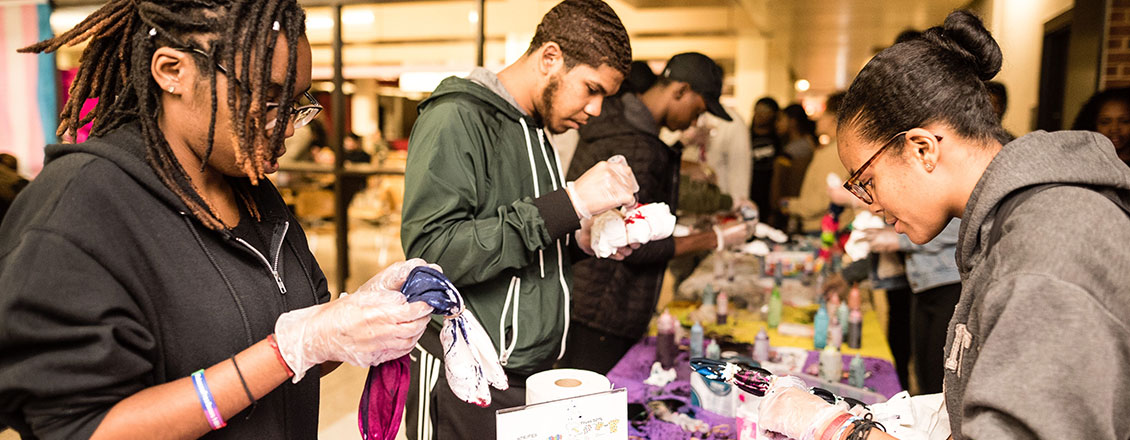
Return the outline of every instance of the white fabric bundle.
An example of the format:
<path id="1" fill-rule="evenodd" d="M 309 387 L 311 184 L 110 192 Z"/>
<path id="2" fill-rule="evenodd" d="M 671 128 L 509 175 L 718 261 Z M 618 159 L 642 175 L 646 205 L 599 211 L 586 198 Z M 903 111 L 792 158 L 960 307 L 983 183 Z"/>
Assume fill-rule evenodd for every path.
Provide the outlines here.
<path id="1" fill-rule="evenodd" d="M 611 210 L 594 217 L 591 234 L 591 246 L 597 258 L 607 258 L 616 253 L 617 249 L 634 244 L 642 244 L 669 237 L 674 230 L 676 218 L 671 212 L 669 206 L 665 203 L 653 203 L 644 205 L 639 205 L 631 209 Z"/>

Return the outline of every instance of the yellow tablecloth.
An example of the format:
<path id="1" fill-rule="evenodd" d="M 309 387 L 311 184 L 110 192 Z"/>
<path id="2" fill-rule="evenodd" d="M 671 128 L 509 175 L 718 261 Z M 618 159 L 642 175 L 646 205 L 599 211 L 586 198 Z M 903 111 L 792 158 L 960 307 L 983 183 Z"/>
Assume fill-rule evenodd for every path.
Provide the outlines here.
<path id="1" fill-rule="evenodd" d="M 705 333 L 731 337 L 738 342 L 753 343 L 759 330 L 764 327 L 767 331 L 772 346 L 782 346 L 795 347 L 814 350 L 814 343 L 812 337 L 800 337 L 780 334 L 774 329 L 769 329 L 767 323 L 761 320 L 759 314 L 743 309 L 731 310 L 727 325 L 718 325 L 713 322 L 702 322 Z M 847 346 L 845 333 L 841 352 L 846 355 L 859 355 L 881 359 L 894 363 L 893 356 L 884 333 L 879 324 L 878 318 L 874 310 L 868 310 L 863 313 L 861 349 L 852 349 Z M 810 325 L 818 306 L 811 305 L 804 307 L 784 306 L 782 310 L 782 322 Z M 697 308 L 698 304 L 686 302 L 673 302 L 668 307 L 669 312 L 686 328 L 694 324 L 687 316 Z"/>

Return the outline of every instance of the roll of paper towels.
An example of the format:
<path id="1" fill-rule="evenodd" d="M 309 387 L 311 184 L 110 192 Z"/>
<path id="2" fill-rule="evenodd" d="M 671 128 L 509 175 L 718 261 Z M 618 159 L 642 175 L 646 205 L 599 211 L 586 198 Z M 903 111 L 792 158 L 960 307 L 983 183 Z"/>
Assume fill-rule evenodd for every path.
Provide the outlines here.
<path id="1" fill-rule="evenodd" d="M 605 376 L 591 371 L 575 369 L 553 369 L 534 374 L 526 380 L 526 404 L 529 405 L 591 394 L 611 390 L 611 383 Z"/>

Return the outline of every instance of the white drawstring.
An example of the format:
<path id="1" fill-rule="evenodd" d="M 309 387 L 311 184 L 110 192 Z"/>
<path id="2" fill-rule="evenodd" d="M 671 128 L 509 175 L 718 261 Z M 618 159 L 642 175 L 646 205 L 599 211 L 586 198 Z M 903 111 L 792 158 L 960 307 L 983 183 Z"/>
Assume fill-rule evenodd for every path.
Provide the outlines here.
<path id="1" fill-rule="evenodd" d="M 535 163 L 532 147 L 532 143 L 529 136 L 528 126 L 524 119 L 519 119 L 520 125 L 522 126 L 525 136 L 529 162 L 531 169 L 532 178 L 534 187 L 534 197 L 536 198 L 540 197 L 540 188 L 538 178 L 538 174 Z M 539 249 L 539 260 L 540 274 L 541 278 L 545 278 L 544 261 L 544 257 L 543 250 Z"/>
<path id="2" fill-rule="evenodd" d="M 503 311 L 499 319 L 499 361 L 502 366 L 507 366 L 509 358 L 517 346 L 518 333 L 519 329 L 518 324 L 518 314 L 520 302 L 520 291 L 521 279 L 518 277 L 512 277 L 510 285 L 508 289 Z M 510 310 L 510 306 L 512 299 L 514 306 L 512 313 L 512 337 L 509 347 L 506 346 L 505 339 L 505 323 L 507 311 Z"/>
<path id="3" fill-rule="evenodd" d="M 561 245 L 561 240 L 556 240 L 559 280 L 562 288 L 564 301 L 563 313 L 564 319 L 564 325 L 560 352 L 557 358 L 559 361 L 565 353 L 568 333 L 570 324 L 570 302 L 571 300 L 569 288 L 564 276 L 563 263 L 563 255 Z M 557 190 L 559 186 L 558 181 L 558 176 L 560 179 L 560 185 L 564 186 L 564 176 L 556 150 L 554 149 L 554 155 L 557 171 L 557 175 L 555 176 L 546 151 L 543 131 L 539 127 L 538 134 L 543 160 L 553 179 L 553 189 Z M 554 147 L 550 143 L 550 149 Z"/>

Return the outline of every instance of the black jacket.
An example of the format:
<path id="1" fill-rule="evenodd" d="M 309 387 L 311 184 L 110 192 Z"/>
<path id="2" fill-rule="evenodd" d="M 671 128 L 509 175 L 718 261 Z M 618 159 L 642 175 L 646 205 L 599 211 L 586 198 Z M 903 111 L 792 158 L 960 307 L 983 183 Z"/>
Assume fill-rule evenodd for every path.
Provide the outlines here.
<path id="1" fill-rule="evenodd" d="M 637 195 L 639 203 L 667 202 L 673 212 L 677 209 L 679 174 L 682 145 L 668 146 L 658 137 L 659 126 L 636 94 L 627 94 L 605 98 L 601 114 L 579 130 L 580 139 L 568 172 L 568 180 L 574 180 L 598 162 L 617 154 L 623 155 L 634 173 L 640 188 Z M 640 246 L 625 262 L 593 258 L 578 262 L 573 266 L 574 286 L 572 309 L 573 319 L 595 329 L 625 338 L 639 338 L 644 334 L 655 308 L 667 263 L 674 255 L 674 237 Z"/>
<path id="2" fill-rule="evenodd" d="M 216 232 L 205 227 L 187 213 L 184 204 L 162 183 L 145 160 L 145 146 L 137 125 L 128 125 L 82 144 L 54 145 L 47 148 L 48 163 L 41 174 L 20 194 L 0 229 L 0 416 L 30 438 L 89 438 L 113 404 L 145 388 L 169 382 L 225 360 L 273 332 L 276 319 L 283 312 L 329 301 L 325 278 L 311 254 L 303 232 L 269 181 L 253 187 L 244 179 L 231 182 L 249 192 L 261 212 L 260 241 L 271 249 L 257 252 L 230 231 Z M 260 400 L 248 421 L 245 412 L 228 418 L 228 426 L 205 438 L 313 438 L 317 436 L 319 376 L 312 373 L 298 384 L 287 382 Z M 277 279 L 270 266 L 277 266 Z"/>

